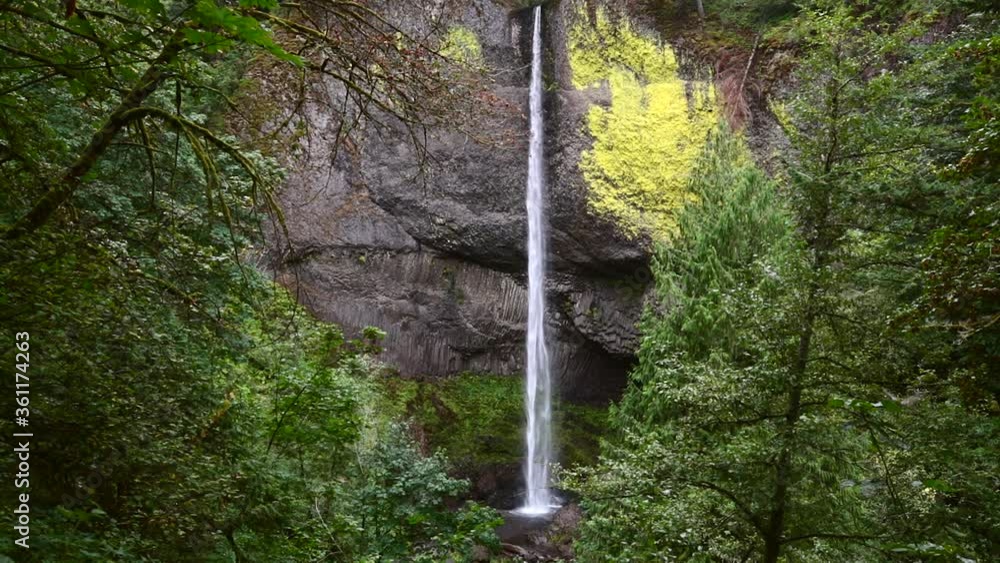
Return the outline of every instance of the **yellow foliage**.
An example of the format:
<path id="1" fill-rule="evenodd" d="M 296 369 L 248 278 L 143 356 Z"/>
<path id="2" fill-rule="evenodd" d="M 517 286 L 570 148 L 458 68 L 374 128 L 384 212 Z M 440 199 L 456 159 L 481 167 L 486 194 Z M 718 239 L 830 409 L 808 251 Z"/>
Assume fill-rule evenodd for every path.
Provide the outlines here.
<path id="1" fill-rule="evenodd" d="M 443 40 L 439 51 L 441 55 L 460 63 L 471 66 L 481 65 L 483 61 L 481 45 L 475 33 L 469 29 L 461 26 L 452 26 Z"/>
<path id="2" fill-rule="evenodd" d="M 792 126 L 792 118 L 785 104 L 773 101 L 769 102 L 769 107 L 781 127 L 786 131 L 790 130 Z"/>
<path id="3" fill-rule="evenodd" d="M 676 57 L 669 47 L 635 32 L 627 20 L 613 24 L 603 10 L 597 10 L 596 21 L 590 21 L 585 10 L 580 9 L 569 33 L 569 52 L 574 87 L 585 88 L 607 82 L 611 92 L 610 108 L 596 106 L 590 109 L 587 121 L 589 131 L 594 140 L 593 147 L 582 155 L 580 166 L 589 187 L 588 202 L 593 213 L 614 218 L 629 236 L 647 232 L 657 238 L 666 238 L 674 230 L 676 211 L 692 198 L 685 188 L 688 176 L 705 145 L 708 134 L 716 125 L 714 92 L 708 84 L 687 82 L 679 78 Z"/>

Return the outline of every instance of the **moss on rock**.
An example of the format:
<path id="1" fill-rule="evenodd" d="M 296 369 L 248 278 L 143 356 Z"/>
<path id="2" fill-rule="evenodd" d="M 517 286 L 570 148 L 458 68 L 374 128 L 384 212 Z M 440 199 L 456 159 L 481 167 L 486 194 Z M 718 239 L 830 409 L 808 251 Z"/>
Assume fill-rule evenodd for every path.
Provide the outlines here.
<path id="1" fill-rule="evenodd" d="M 648 233 L 657 238 L 667 237 L 676 227 L 676 212 L 693 197 L 685 188 L 690 172 L 716 122 L 714 91 L 708 83 L 685 81 L 679 76 L 676 57 L 670 47 L 637 33 L 626 19 L 614 23 L 603 9 L 597 9 L 592 18 L 581 5 L 569 33 L 569 58 L 575 88 L 586 88 L 607 82 L 611 92 L 610 108 L 592 107 L 586 121 L 594 146 L 582 155 L 580 167 L 589 187 L 588 201 L 594 213 L 615 219 L 627 235 Z"/>
<path id="2" fill-rule="evenodd" d="M 470 66 L 478 66 L 483 64 L 482 48 L 479 40 L 474 31 L 462 26 L 451 26 L 442 41 L 440 49 L 440 54 L 457 62 Z"/>
<path id="3" fill-rule="evenodd" d="M 429 381 L 388 378 L 383 381 L 383 414 L 387 417 L 409 419 L 429 450 L 442 450 L 460 469 L 491 465 L 519 464 L 523 456 L 524 440 L 523 381 L 519 378 L 467 373 L 452 378 Z M 603 408 L 556 402 L 554 406 L 554 433 L 560 461 L 565 467 L 595 462 L 597 455 L 599 438 L 603 430 L 607 411 Z"/>

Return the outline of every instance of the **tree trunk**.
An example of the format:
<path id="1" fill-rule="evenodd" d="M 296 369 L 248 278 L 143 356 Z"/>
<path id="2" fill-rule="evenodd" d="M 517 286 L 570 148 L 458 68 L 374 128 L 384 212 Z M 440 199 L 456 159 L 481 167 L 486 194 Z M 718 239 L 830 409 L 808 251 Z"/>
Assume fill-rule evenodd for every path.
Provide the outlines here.
<path id="1" fill-rule="evenodd" d="M 785 443 L 776 466 L 775 489 L 772 498 L 772 511 L 768 521 L 763 560 L 767 563 L 777 563 L 783 539 L 784 523 L 792 462 L 792 445 L 787 443 L 792 439 L 796 425 L 801 415 L 801 401 L 804 377 L 809 356 L 815 318 L 812 308 L 817 292 L 814 286 L 807 303 L 808 310 L 798 345 L 796 359 L 790 374 L 792 380 L 786 417 L 786 422 L 783 439 Z"/>
<path id="2" fill-rule="evenodd" d="M 124 97 L 71 166 L 56 180 L 47 183 L 48 190 L 32 207 L 30 211 L 3 234 L 3 238 L 10 240 L 32 233 L 44 224 L 58 208 L 62 206 L 73 194 L 79 185 L 83 176 L 89 172 L 97 161 L 105 152 L 119 131 L 127 124 L 126 113 L 138 107 L 157 89 L 164 77 L 166 66 L 177 56 L 183 45 L 183 35 L 178 31 L 170 39 L 136 84 Z"/>
<path id="3" fill-rule="evenodd" d="M 777 563 L 783 542 L 785 519 L 788 502 L 794 444 L 790 443 L 794 435 L 795 427 L 801 416 L 801 400 L 816 322 L 821 279 L 813 277 L 805 304 L 806 308 L 794 363 L 789 373 L 790 381 L 789 397 L 781 452 L 775 470 L 775 484 L 767 530 L 764 539 L 764 563 Z M 815 234 L 808 243 L 814 253 L 811 269 L 814 276 L 821 276 L 835 243 L 830 231 L 831 189 L 828 184 L 821 184 L 822 196 L 807 210 L 806 217 L 813 217 L 811 221 L 805 219 L 806 226 L 813 227 Z M 832 123 L 829 134 L 827 151 L 823 157 L 822 166 L 824 182 L 828 181 L 833 168 L 834 157 L 840 146 L 838 122 L 840 110 L 839 87 L 833 89 L 829 105 L 829 113 Z"/>
<path id="4" fill-rule="evenodd" d="M 236 542 L 233 531 L 234 530 L 226 528 L 225 532 L 225 536 L 230 546 L 234 553 L 235 563 L 246 563 L 248 560 Z"/>
<path id="5" fill-rule="evenodd" d="M 696 0 L 696 4 L 699 16 L 701 20 L 705 20 L 705 13 L 703 5 L 703 0 Z"/>

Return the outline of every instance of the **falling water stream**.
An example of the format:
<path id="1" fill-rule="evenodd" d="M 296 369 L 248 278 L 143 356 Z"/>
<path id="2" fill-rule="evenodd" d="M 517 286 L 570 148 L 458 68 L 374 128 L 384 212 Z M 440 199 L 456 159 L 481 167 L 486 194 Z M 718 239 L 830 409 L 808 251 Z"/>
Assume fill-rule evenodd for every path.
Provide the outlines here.
<path id="1" fill-rule="evenodd" d="M 534 18 L 530 96 L 530 143 L 526 205 L 528 220 L 528 307 L 527 354 L 525 396 L 527 454 L 524 463 L 526 490 L 525 503 L 517 512 L 532 515 L 545 515 L 557 507 L 549 488 L 549 467 L 552 456 L 551 403 L 551 386 L 549 361 L 545 335 L 545 271 L 546 239 L 544 213 L 543 128 L 541 52 L 541 5 L 534 8 Z"/>

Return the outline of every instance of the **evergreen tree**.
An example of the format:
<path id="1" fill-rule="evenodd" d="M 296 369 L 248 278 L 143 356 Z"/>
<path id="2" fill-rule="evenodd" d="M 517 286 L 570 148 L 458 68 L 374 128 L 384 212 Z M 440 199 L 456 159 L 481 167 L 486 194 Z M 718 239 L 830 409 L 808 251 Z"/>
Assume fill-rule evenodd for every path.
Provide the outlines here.
<path id="1" fill-rule="evenodd" d="M 947 85 L 927 79 L 929 70 L 941 75 L 942 56 L 915 39 L 925 33 L 925 20 L 889 23 L 838 4 L 820 2 L 798 15 L 793 25 L 806 54 L 797 71 L 795 93 L 780 112 L 792 147 L 777 196 L 746 198 L 752 174 L 731 157 L 695 171 L 692 188 L 700 200 L 683 212 L 677 241 L 659 252 L 654 269 L 660 296 L 644 323 L 640 362 L 617 414 L 620 444 L 608 441 L 600 468 L 571 480 L 583 491 L 589 518 L 579 545 L 585 560 L 705 559 L 778 561 L 881 560 L 893 558 L 990 558 L 997 532 L 995 483 L 997 426 L 987 407 L 957 401 L 969 373 L 952 363 L 964 353 L 912 312 L 925 291 L 918 274 L 928 240 L 941 241 L 940 226 L 953 220 L 957 208 L 947 195 L 964 200 L 958 209 L 984 211 L 981 180 L 949 178 L 940 150 L 953 138 L 961 148 L 969 124 L 928 109 L 929 99 L 948 100 L 954 95 Z M 968 302 L 978 323 L 990 323 L 989 312 Z M 944 444 L 947 428 L 964 441 L 962 446 Z M 963 295 L 985 295 L 966 286 Z"/>

